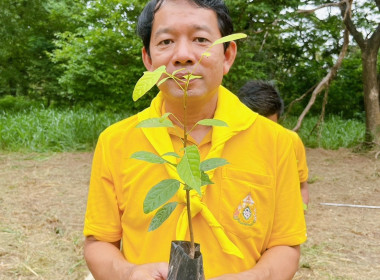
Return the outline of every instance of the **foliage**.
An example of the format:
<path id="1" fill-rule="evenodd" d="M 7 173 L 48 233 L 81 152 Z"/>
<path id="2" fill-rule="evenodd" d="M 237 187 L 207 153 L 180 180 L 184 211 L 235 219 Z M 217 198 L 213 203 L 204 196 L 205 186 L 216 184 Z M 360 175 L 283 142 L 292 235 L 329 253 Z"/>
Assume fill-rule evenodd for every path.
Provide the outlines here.
<path id="1" fill-rule="evenodd" d="M 0 95 L 29 95 L 34 99 L 46 99 L 49 103 L 52 98 L 57 98 L 58 86 L 56 81 L 59 74 L 46 54 L 54 48 L 52 40 L 54 39 L 54 33 L 69 30 L 75 25 L 75 21 L 69 21 L 66 15 L 77 8 L 78 1 L 70 0 L 61 0 L 58 2 L 51 0 L 32 0 L 28 1 L 18 0 L 4 0 L 0 2 L 0 36 L 2 40 L 0 47 Z M 66 14 L 62 12 L 66 10 Z"/>
<path id="2" fill-rule="evenodd" d="M 346 57 L 338 73 L 337 78 L 333 81 L 329 90 L 329 98 L 328 105 L 326 109 L 326 114 L 333 114 L 337 112 L 342 112 L 342 117 L 347 119 L 356 118 L 364 111 L 363 89 L 362 78 L 362 69 L 361 58 L 359 50 L 355 48 L 352 48 L 350 53 Z M 363 120 L 360 117 L 359 120 Z"/>
<path id="3" fill-rule="evenodd" d="M 59 82 L 68 98 L 74 103 L 81 104 L 93 101 L 96 106 L 114 110 L 127 110 L 136 109 L 133 103 L 129 101 L 136 80 L 143 69 L 140 50 L 142 46 L 140 41 L 135 34 L 135 27 L 138 14 L 142 5 L 140 1 L 130 1 L 100 0 L 98 1 L 88 1 L 82 5 L 81 15 L 73 15 L 73 17 L 80 17 L 82 25 L 72 32 L 64 32 L 57 34 L 58 39 L 54 41 L 57 48 L 52 53 L 51 58 L 62 70 L 62 74 L 59 78 Z M 138 109 L 148 104 L 143 102 Z"/>
<path id="4" fill-rule="evenodd" d="M 10 151 L 41 152 L 84 151 L 90 151 L 94 149 L 100 132 L 113 123 L 127 117 L 124 115 L 106 112 L 97 112 L 93 110 L 80 108 L 76 109 L 63 110 L 57 109 L 47 109 L 34 107 L 28 110 L 20 111 L 0 111 L 0 149 Z"/>
<path id="5" fill-rule="evenodd" d="M 295 11 L 314 1 L 257 1 L 253 4 L 249 1 L 241 0 L 237 1 L 227 0 L 236 29 L 249 35 L 248 40 L 240 42 L 238 56 L 234 66 L 224 80 L 224 85 L 236 92 L 247 80 L 254 79 L 272 80 L 277 86 L 286 104 L 312 89 L 326 74 L 339 52 L 342 39 L 342 29 L 343 25 L 339 11 L 334 13 L 334 9 L 325 9 L 324 17 L 313 15 L 298 14 Z M 364 111 L 363 99 L 358 98 L 358 94 L 362 94 L 362 78 L 357 75 L 361 64 L 360 56 L 353 54 L 357 53 L 356 44 L 352 42 L 352 48 L 349 62 L 344 62 L 338 78 L 333 84 L 329 91 L 329 97 L 327 109 L 328 114 L 344 111 L 344 117 L 351 118 L 358 112 Z M 360 22 L 364 24 L 365 13 L 371 13 L 372 7 L 375 11 L 374 3 L 370 4 L 366 2 L 370 7 L 365 8 L 357 5 L 354 13 L 357 18 L 361 18 Z M 299 115 L 308 102 L 307 97 L 292 108 L 291 114 Z M 315 104 L 310 113 L 316 115 L 320 113 L 322 101 L 320 97 Z M 371 19 L 367 19 L 367 26 L 373 26 Z M 354 73 L 350 73 L 347 67 L 355 69 Z M 326 4 L 325 0 L 318 4 Z"/>
<path id="6" fill-rule="evenodd" d="M 320 147 L 326 149 L 331 149 L 333 150 L 341 148 L 353 148 L 363 142 L 365 131 L 365 125 L 361 120 L 355 119 L 345 119 L 340 115 L 330 115 L 320 127 L 321 134 L 319 138 L 318 131 L 315 127 L 315 125 L 318 121 L 318 117 L 310 117 L 305 119 L 303 123 L 302 130 L 298 133 L 306 146 L 312 148 Z M 296 122 L 296 117 L 292 117 L 286 119 L 283 125 L 289 129 L 293 127 Z"/>
<path id="7" fill-rule="evenodd" d="M 330 20 L 329 24 L 325 24 L 314 17 L 308 18 L 295 13 L 301 1 L 256 1 L 254 6 L 247 1 L 227 1 L 230 5 L 232 17 L 236 28 L 249 35 L 249 40 L 242 42 L 236 62 L 236 66 L 226 78 L 226 84 L 235 90 L 250 79 L 263 79 L 276 81 L 286 100 L 291 100 L 299 96 L 313 85 L 310 81 L 316 81 L 324 75 L 327 69 L 332 63 L 331 54 L 338 54 L 337 43 L 340 37 L 339 32 L 340 21 L 335 17 Z"/>
<path id="8" fill-rule="evenodd" d="M 43 108 L 42 104 L 34 100 L 32 100 L 24 96 L 18 96 L 6 95 L 0 98 L 0 112 L 6 113 L 13 112 L 27 111 L 29 110 L 38 107 Z"/>
<path id="9" fill-rule="evenodd" d="M 155 90 L 146 95 L 140 103 L 133 103 L 130 98 L 135 84 L 144 68 L 141 59 L 141 43 L 135 32 L 136 20 L 146 1 L 128 0 L 28 0 L 1 0 L 0 5 L 0 36 L 2 40 L 0 47 L 0 96 L 24 96 L 32 100 L 42 101 L 45 107 L 74 105 L 83 106 L 92 103 L 97 109 L 105 110 L 134 112 L 148 106 Z M 287 104 L 309 90 L 325 75 L 340 50 L 342 23 L 338 8 L 325 8 L 324 17 L 294 13 L 307 4 L 313 5 L 326 4 L 325 0 L 312 1 L 296 0 L 267 1 L 225 0 L 229 7 L 236 31 L 245 33 L 249 35 L 247 40 L 237 42 L 239 49 L 236 61 L 224 81 L 225 86 L 235 92 L 249 79 L 261 79 L 274 81 Z M 362 96 L 361 59 L 356 44 L 352 42 L 350 53 L 330 88 L 327 113 L 343 112 L 343 117 L 351 118 L 364 110 Z M 373 12 L 377 9 L 374 1 L 361 1 L 355 0 L 352 14 L 354 22 L 367 38 L 372 32 L 380 17 Z M 292 114 L 299 114 L 306 104 L 307 98 L 293 107 Z M 313 115 L 319 114 L 322 101 L 318 99 L 311 111 Z"/>
<path id="10" fill-rule="evenodd" d="M 93 109 L 87 108 L 61 109 L 43 108 L 43 106 L 36 106 L 29 109 L 11 110 L 0 111 L 0 150 L 7 151 L 46 152 L 77 151 L 92 151 L 95 146 L 99 133 L 111 124 L 123 119 L 129 116 L 124 114 L 107 112 L 99 112 Z M 318 144 L 317 133 L 310 134 L 314 126 L 317 121 L 317 117 L 310 117 L 305 119 L 302 129 L 299 133 L 306 147 L 322 147 L 326 149 L 336 149 L 340 147 L 351 148 L 363 141 L 363 137 L 365 129 L 365 125 L 362 120 L 354 119 L 349 120 L 342 118 L 342 115 L 330 115 L 325 121 L 322 131 L 322 138 Z M 289 128 L 293 127 L 296 120 L 295 116 L 286 119 L 284 125 Z M 203 170 L 207 171 L 207 161 L 201 163 Z M 170 155 L 162 155 L 165 158 Z"/>

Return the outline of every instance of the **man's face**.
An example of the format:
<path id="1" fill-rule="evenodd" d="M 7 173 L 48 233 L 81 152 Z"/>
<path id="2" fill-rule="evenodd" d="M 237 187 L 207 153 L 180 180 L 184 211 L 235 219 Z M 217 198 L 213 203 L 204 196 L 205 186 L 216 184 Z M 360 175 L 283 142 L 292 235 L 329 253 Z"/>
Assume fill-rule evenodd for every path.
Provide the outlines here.
<path id="1" fill-rule="evenodd" d="M 201 56 L 214 41 L 221 37 L 221 34 L 218 27 L 217 16 L 213 10 L 209 9 L 200 8 L 195 5 L 184 0 L 179 1 L 165 1 L 155 15 L 152 29 L 150 47 L 150 57 L 143 48 L 143 59 L 146 67 L 150 72 L 162 65 L 166 65 L 168 74 L 185 67 L 187 69 L 179 71 L 178 76 L 182 76 L 190 72 L 194 71 L 193 75 L 202 76 L 202 79 L 195 79 L 190 82 L 188 93 L 189 98 L 206 98 L 214 95 L 222 81 L 223 75 L 227 74 L 234 60 L 236 53 L 236 45 L 233 41 L 228 49 L 225 53 L 222 44 L 214 46 L 210 51 L 211 56 L 203 58 L 201 63 L 197 66 L 196 65 Z M 183 92 L 173 80 L 169 79 L 159 87 L 166 98 L 182 98 Z"/>

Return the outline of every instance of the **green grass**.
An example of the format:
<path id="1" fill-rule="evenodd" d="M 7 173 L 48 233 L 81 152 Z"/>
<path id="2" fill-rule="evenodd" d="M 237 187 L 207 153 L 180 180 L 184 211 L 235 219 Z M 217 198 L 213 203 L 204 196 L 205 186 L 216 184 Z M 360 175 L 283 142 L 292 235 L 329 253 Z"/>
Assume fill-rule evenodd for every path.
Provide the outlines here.
<path id="1" fill-rule="evenodd" d="M 73 110 L 67 109 L 45 109 L 33 108 L 22 112 L 6 111 L 0 112 L 0 150 L 24 152 L 51 152 L 74 151 L 90 151 L 95 147 L 98 137 L 101 131 L 111 124 L 127 117 L 127 115 L 116 114 L 107 112 L 96 112 L 90 109 L 77 109 Z"/>
<path id="2" fill-rule="evenodd" d="M 0 111 L 0 150 L 6 151 L 29 152 L 51 152 L 74 151 L 90 151 L 94 149 L 100 132 L 113 123 L 126 118 L 129 114 L 120 114 L 108 112 L 97 112 L 91 109 L 46 109 L 34 107 L 28 110 L 18 111 Z M 322 131 L 322 137 L 318 140 L 318 134 L 315 130 L 311 135 L 310 133 L 317 122 L 317 117 L 309 117 L 305 119 L 299 132 L 305 146 L 313 148 L 320 147 L 327 149 L 337 149 L 341 147 L 350 148 L 355 147 L 364 140 L 365 124 L 357 120 L 345 120 L 338 116 L 329 116 L 321 127 Z M 284 126 L 290 128 L 294 126 L 297 120 L 294 116 L 286 119 Z"/>
<path id="3" fill-rule="evenodd" d="M 298 132 L 304 143 L 308 147 L 314 148 L 318 147 L 335 150 L 341 147 L 350 148 L 357 146 L 364 141 L 365 131 L 365 123 L 354 119 L 343 119 L 339 116 L 333 115 L 326 118 L 324 123 L 320 127 L 321 133 L 321 137 L 318 137 L 318 131 L 313 129 L 318 121 L 318 117 L 309 117 L 304 119 L 301 128 Z M 297 121 L 297 117 L 291 117 L 286 119 L 283 125 L 290 129 L 294 127 Z"/>

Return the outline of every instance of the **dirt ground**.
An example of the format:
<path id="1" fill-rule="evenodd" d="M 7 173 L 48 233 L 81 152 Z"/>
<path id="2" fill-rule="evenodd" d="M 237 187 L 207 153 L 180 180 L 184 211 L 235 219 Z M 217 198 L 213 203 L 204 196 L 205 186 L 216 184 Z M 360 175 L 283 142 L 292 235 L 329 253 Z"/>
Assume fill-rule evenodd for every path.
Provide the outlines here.
<path id="1" fill-rule="evenodd" d="M 82 255 L 83 243 L 82 228 L 92 155 L 88 153 L 31 154 L 0 153 L 0 279 L 84 279 L 87 271 Z M 333 151 L 318 149 L 307 149 L 310 173 L 309 182 L 311 201 L 306 218 L 308 226 L 308 240 L 302 247 L 302 256 L 299 270 L 293 279 L 353 279 L 380 280 L 380 209 L 370 208 L 325 206 L 320 203 L 331 203 L 380 206 L 380 156 L 376 160 L 375 153 L 357 154 L 344 149 Z"/>

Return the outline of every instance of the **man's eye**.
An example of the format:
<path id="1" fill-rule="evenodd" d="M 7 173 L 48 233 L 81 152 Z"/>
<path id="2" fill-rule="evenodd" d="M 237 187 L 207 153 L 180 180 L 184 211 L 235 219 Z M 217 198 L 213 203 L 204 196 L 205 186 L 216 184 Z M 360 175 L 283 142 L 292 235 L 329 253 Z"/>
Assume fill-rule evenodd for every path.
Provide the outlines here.
<path id="1" fill-rule="evenodd" d="M 205 38 L 199 37 L 195 39 L 197 42 L 202 43 L 207 43 L 209 40 Z"/>
<path id="2" fill-rule="evenodd" d="M 168 45 L 173 41 L 169 39 L 167 39 L 162 41 L 161 40 L 160 45 Z"/>

